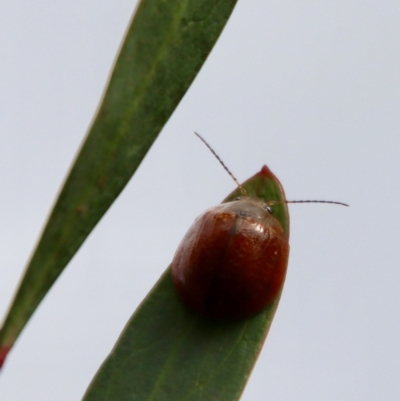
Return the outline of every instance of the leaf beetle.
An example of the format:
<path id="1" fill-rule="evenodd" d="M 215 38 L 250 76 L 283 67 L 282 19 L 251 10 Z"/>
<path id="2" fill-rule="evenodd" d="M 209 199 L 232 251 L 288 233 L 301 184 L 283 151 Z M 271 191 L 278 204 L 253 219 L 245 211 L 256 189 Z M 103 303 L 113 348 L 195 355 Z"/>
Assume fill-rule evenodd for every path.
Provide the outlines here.
<path id="1" fill-rule="evenodd" d="M 289 242 L 280 223 L 274 216 L 271 207 L 276 201 L 267 202 L 263 200 L 247 196 L 245 190 L 206 141 L 197 133 L 195 134 L 202 140 L 237 184 L 242 194 L 231 201 L 209 208 L 196 219 L 185 235 L 177 249 L 172 262 L 172 280 L 177 293 L 185 305 L 193 311 L 208 318 L 219 320 L 237 320 L 252 316 L 260 312 L 274 300 L 281 292 L 285 279 L 289 255 Z M 320 202 L 342 204 L 341 202 L 321 201 L 284 201 L 284 203 Z M 279 182 L 265 165 L 264 172 L 268 172 Z"/>

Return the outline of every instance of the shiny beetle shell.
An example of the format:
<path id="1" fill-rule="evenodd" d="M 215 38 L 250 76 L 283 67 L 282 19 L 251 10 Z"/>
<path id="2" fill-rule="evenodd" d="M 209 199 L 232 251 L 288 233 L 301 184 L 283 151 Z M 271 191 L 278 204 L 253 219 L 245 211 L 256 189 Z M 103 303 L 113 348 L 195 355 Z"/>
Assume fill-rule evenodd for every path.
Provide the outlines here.
<path id="1" fill-rule="evenodd" d="M 245 318 L 258 313 L 274 300 L 281 290 L 285 278 L 289 252 L 288 241 L 279 222 L 271 213 L 269 206 L 263 201 L 249 197 L 243 197 L 236 200 L 218 205 L 207 210 L 197 218 L 182 240 L 173 258 L 172 269 L 173 282 L 179 296 L 188 308 L 211 319 L 232 320 Z"/>

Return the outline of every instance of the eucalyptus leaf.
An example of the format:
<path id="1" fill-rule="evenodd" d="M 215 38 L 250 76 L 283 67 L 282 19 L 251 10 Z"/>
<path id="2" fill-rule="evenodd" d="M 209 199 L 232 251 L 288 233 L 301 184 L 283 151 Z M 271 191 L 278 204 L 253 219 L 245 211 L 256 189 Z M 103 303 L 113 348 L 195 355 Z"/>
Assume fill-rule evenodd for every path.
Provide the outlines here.
<path id="1" fill-rule="evenodd" d="M 215 321 L 204 318 L 188 310 L 177 297 L 172 281 L 169 267 L 130 319 L 114 348 L 99 370 L 84 396 L 83 401 L 129 400 L 134 401 L 208 401 L 212 400 L 225 401 L 234 401 L 240 398 L 264 342 L 277 307 L 281 293 L 271 302 L 263 312 L 251 318 L 233 322 Z M 264 167 L 260 172 L 243 184 L 247 195 L 280 202 L 286 198 L 279 182 L 268 168 Z M 289 234 L 289 218 L 286 204 L 281 203 L 273 206 L 273 212 L 280 222 L 287 238 Z M 237 189 L 224 200 L 228 201 L 238 195 Z"/>
<path id="2" fill-rule="evenodd" d="M 135 171 L 165 124 L 177 106 L 203 64 L 219 36 L 235 5 L 237 0 L 141 0 L 137 8 L 116 61 L 100 106 L 90 129 L 62 189 L 23 277 L 0 332 L 0 367 L 9 350 L 43 298 L 92 230 L 120 193 Z"/>

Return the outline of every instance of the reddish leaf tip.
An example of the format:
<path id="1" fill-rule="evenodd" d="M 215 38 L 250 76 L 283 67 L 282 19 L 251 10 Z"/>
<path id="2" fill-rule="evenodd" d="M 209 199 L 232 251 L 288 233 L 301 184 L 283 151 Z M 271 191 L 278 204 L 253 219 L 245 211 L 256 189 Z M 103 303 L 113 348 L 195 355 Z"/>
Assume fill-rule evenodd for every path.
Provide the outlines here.
<path id="1" fill-rule="evenodd" d="M 260 173 L 262 175 L 269 176 L 273 175 L 272 174 L 271 170 L 266 166 L 268 165 L 265 165 L 261 168 Z"/>
<path id="2" fill-rule="evenodd" d="M 4 346 L 0 348 L 0 369 L 1 369 L 4 363 L 9 351 L 10 351 L 11 347 L 12 346 Z"/>

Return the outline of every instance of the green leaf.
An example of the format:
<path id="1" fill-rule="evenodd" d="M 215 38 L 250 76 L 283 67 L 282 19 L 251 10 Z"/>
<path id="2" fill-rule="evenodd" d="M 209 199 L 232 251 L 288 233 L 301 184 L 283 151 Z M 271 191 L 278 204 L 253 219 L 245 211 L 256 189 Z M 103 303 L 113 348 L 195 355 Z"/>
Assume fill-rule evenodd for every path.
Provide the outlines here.
<path id="1" fill-rule="evenodd" d="M 249 319 L 235 322 L 221 322 L 208 320 L 186 309 L 176 295 L 172 281 L 169 267 L 129 321 L 116 345 L 98 372 L 87 391 L 82 401 L 130 400 L 135 401 L 201 401 L 217 400 L 222 401 L 231 401 L 239 399 L 263 344 L 278 304 L 280 295 L 261 313 Z M 243 184 L 248 195 L 270 200 L 283 201 L 285 197 L 279 182 L 265 166 L 260 172 Z M 289 222 L 286 204 L 274 205 L 274 211 L 288 236 Z M 239 194 L 235 191 L 226 200 L 233 198 Z"/>
<path id="2" fill-rule="evenodd" d="M 118 56 L 102 102 L 84 143 L 63 187 L 23 278 L 0 333 L 0 367 L 8 351 L 35 310 L 52 285 L 95 226 L 125 186 L 194 79 L 219 36 L 235 5 L 236 0 L 142 0 L 139 4 Z"/>

